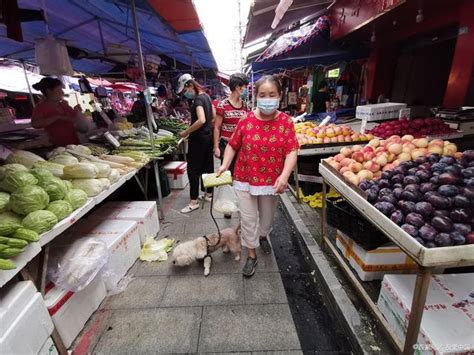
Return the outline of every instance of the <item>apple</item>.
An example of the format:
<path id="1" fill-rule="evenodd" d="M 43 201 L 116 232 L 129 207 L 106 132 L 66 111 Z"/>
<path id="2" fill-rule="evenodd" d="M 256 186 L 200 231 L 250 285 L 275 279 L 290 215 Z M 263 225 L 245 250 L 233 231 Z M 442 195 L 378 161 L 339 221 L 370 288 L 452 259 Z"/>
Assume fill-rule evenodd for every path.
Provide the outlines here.
<path id="1" fill-rule="evenodd" d="M 344 129 L 343 127 L 342 133 L 344 136 L 348 136 L 352 135 L 353 131 L 350 128 L 346 127 Z"/>
<path id="2" fill-rule="evenodd" d="M 428 145 L 431 146 L 437 145 L 443 147 L 444 145 L 444 141 L 440 139 L 436 139 L 431 141 L 430 141 Z"/>
<path id="3" fill-rule="evenodd" d="M 346 157 L 350 157 L 352 154 L 352 149 L 348 147 L 344 147 L 340 150 L 340 154 L 344 155 Z"/>
<path id="4" fill-rule="evenodd" d="M 410 135 L 405 135 L 400 139 L 408 141 L 412 141 L 414 140 L 414 136 Z"/>
<path id="5" fill-rule="evenodd" d="M 340 162 L 342 166 L 349 166 L 353 161 L 354 163 L 354 160 L 349 158 L 345 158 L 340 161 Z"/>
<path id="6" fill-rule="evenodd" d="M 364 148 L 360 145 L 355 145 L 351 147 L 352 151 L 353 152 L 357 152 L 363 149 Z"/>
<path id="7" fill-rule="evenodd" d="M 443 146 L 441 146 L 434 144 L 436 145 L 429 145 L 428 147 L 428 151 L 432 154 L 436 154 L 440 155 L 443 154 Z"/>
<path id="8" fill-rule="evenodd" d="M 393 162 L 396 158 L 396 155 L 392 153 L 389 153 L 387 157 L 387 159 L 388 163 L 389 163 Z"/>
<path id="9" fill-rule="evenodd" d="M 385 147 L 384 146 L 380 146 L 376 148 L 375 153 L 385 152 L 387 151 Z"/>
<path id="10" fill-rule="evenodd" d="M 325 136 L 325 132 L 321 130 L 321 131 L 318 132 L 316 136 L 318 137 L 316 138 L 324 138 Z"/>
<path id="11" fill-rule="evenodd" d="M 388 150 L 389 152 L 397 155 L 401 153 L 403 148 L 401 144 L 397 143 L 390 143 L 388 146 Z"/>
<path id="12" fill-rule="evenodd" d="M 386 154 L 380 154 L 382 155 L 377 156 L 374 161 L 379 165 L 382 167 L 384 166 L 388 163 L 387 156 Z"/>
<path id="13" fill-rule="evenodd" d="M 454 154 L 454 158 L 456 159 L 460 159 L 462 157 L 463 153 L 461 152 L 457 152 Z"/>
<path id="14" fill-rule="evenodd" d="M 400 143 L 401 139 L 400 136 L 396 135 L 393 135 L 389 137 L 387 141 L 390 142 Z"/>
<path id="15" fill-rule="evenodd" d="M 357 151 L 352 154 L 352 159 L 354 159 L 356 161 L 361 163 L 364 162 L 364 153 L 361 151 Z"/>
<path id="16" fill-rule="evenodd" d="M 357 173 L 363 169 L 363 165 L 359 162 L 352 162 L 348 167 L 352 172 Z"/>
<path id="17" fill-rule="evenodd" d="M 369 141 L 368 145 L 374 147 L 372 148 L 376 148 L 380 146 L 380 140 L 376 138 L 374 138 Z"/>
<path id="18" fill-rule="evenodd" d="M 335 134 L 338 135 L 342 134 L 342 130 L 341 127 L 336 126 L 334 129 Z"/>
<path id="19" fill-rule="evenodd" d="M 376 179 L 379 179 L 382 175 L 382 171 L 378 171 L 374 173 L 374 177 L 372 178 Z"/>
<path id="20" fill-rule="evenodd" d="M 443 148 L 443 155 L 448 156 L 454 156 L 457 151 L 457 148 L 455 144 L 451 143 L 447 145 Z"/>
<path id="21" fill-rule="evenodd" d="M 363 164 L 364 168 L 373 172 L 376 172 L 380 170 L 380 165 L 373 161 L 368 161 Z"/>
<path id="22" fill-rule="evenodd" d="M 362 150 L 362 152 L 366 153 L 367 152 L 374 152 L 374 148 L 372 146 L 368 145 L 366 145 Z"/>
<path id="23" fill-rule="evenodd" d="M 367 141 L 368 139 L 369 141 L 373 139 L 374 139 L 374 135 L 370 133 L 365 135 Z"/>
<path id="24" fill-rule="evenodd" d="M 414 144 L 410 142 L 407 142 L 402 145 L 403 148 L 402 149 L 403 152 L 407 152 L 409 153 L 413 150 L 417 148 L 418 147 Z"/>
<path id="25" fill-rule="evenodd" d="M 414 139 L 413 142 L 414 145 L 419 148 L 425 148 L 427 147 L 429 143 L 427 139 L 425 138 L 421 138 L 417 139 Z"/>
<path id="26" fill-rule="evenodd" d="M 357 175 L 360 179 L 361 180 L 372 180 L 374 175 L 372 171 L 365 169 L 358 172 Z"/>
<path id="27" fill-rule="evenodd" d="M 316 143 L 320 144 L 323 143 L 323 139 L 321 138 L 316 138 Z"/>

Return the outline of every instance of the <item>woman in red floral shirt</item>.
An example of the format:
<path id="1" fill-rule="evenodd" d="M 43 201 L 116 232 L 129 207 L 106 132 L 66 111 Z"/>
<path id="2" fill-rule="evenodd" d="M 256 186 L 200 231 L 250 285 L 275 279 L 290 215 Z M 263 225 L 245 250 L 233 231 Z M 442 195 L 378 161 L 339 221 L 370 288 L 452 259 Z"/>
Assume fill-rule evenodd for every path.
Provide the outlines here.
<path id="1" fill-rule="evenodd" d="M 254 274 L 257 264 L 256 248 L 260 246 L 265 253 L 271 253 L 271 249 L 268 239 L 278 201 L 278 194 L 284 192 L 287 186 L 289 177 L 297 161 L 297 151 L 299 147 L 294 128 L 291 118 L 278 110 L 282 92 L 281 86 L 278 80 L 272 76 L 265 76 L 256 82 L 257 108 L 239 122 L 233 135 L 226 148 L 222 165 L 217 171 L 218 175 L 228 169 L 236 153 L 237 159 L 234 171 L 234 187 L 238 195 L 241 218 L 242 245 L 248 249 L 248 258 L 243 270 L 243 275 L 249 277 Z"/>

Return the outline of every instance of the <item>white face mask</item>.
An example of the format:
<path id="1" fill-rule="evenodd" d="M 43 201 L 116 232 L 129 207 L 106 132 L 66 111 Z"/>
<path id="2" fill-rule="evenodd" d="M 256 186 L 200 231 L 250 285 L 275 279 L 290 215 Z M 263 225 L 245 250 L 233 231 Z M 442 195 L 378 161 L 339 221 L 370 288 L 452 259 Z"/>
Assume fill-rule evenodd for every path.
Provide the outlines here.
<path id="1" fill-rule="evenodd" d="M 262 113 L 266 115 L 270 115 L 272 114 L 278 109 L 280 101 L 280 98 L 257 98 L 257 107 Z"/>

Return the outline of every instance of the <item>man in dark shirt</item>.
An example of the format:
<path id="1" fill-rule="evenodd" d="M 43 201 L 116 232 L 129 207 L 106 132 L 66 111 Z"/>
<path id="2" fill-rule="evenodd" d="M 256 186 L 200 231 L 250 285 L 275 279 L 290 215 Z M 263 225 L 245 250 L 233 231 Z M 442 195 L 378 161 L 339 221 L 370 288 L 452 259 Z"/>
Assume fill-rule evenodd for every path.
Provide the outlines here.
<path id="1" fill-rule="evenodd" d="M 324 80 L 319 83 L 318 87 L 318 91 L 313 95 L 312 100 L 312 113 L 317 113 L 328 112 L 330 107 L 330 96 L 327 91 L 328 91 L 328 83 Z"/>

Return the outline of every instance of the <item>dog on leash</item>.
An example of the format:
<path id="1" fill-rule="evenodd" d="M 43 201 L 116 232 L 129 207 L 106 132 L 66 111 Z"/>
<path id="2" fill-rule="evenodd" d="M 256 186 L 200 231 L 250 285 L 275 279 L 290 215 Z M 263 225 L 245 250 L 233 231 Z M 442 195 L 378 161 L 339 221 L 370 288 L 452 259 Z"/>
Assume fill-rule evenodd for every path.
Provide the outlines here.
<path id="1" fill-rule="evenodd" d="M 188 266 L 193 262 L 199 260 L 204 260 L 204 275 L 208 276 L 210 272 L 211 260 L 210 254 L 217 250 L 222 248 L 223 253 L 232 252 L 236 261 L 240 260 L 241 249 L 240 228 L 240 223 L 238 226 L 227 228 L 221 231 L 221 237 L 220 242 L 218 234 L 212 234 L 205 237 L 199 237 L 195 239 L 178 245 L 174 248 L 171 260 L 174 265 L 179 266 Z"/>

